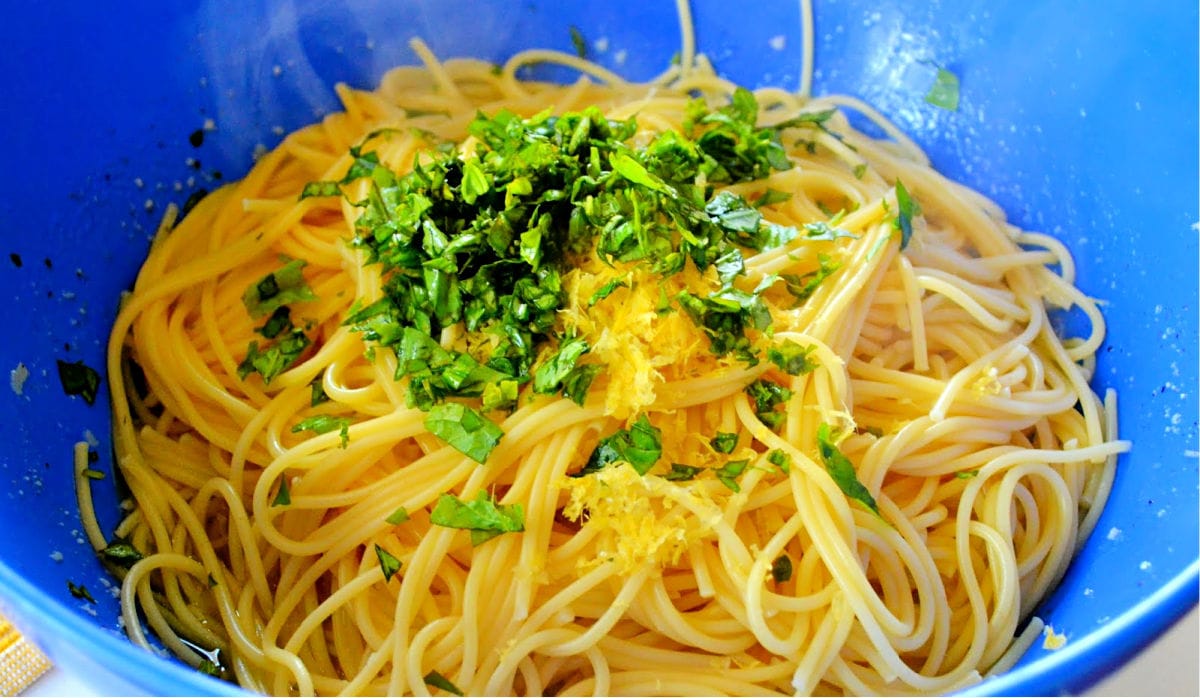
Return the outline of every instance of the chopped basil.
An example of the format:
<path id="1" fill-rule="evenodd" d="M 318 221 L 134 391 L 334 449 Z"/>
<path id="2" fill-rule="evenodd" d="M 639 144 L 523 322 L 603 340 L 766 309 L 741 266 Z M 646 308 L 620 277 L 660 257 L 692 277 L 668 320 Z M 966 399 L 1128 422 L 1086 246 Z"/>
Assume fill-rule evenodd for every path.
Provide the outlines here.
<path id="1" fill-rule="evenodd" d="M 143 554 L 134 547 L 127 539 L 120 537 L 114 537 L 101 552 L 104 559 L 115 564 L 120 567 L 127 569 L 143 558 Z"/>
<path id="2" fill-rule="evenodd" d="M 97 603 L 95 599 L 84 585 L 76 585 L 72 580 L 67 580 L 67 584 L 69 592 L 75 598 L 83 600 L 93 604 Z"/>
<path id="3" fill-rule="evenodd" d="M 574 25 L 569 26 L 570 39 L 576 54 L 579 58 L 587 58 L 587 44 L 579 28 Z M 462 695 L 460 692 L 458 695 Z"/>
<path id="4" fill-rule="evenodd" d="M 793 376 L 797 376 L 809 373 L 816 369 L 820 365 L 808 356 L 816 349 L 814 345 L 803 346 L 791 340 L 786 339 L 767 350 L 767 358 L 784 372 Z"/>
<path id="5" fill-rule="evenodd" d="M 776 466 L 785 475 L 790 473 L 792 462 L 791 456 L 785 451 L 778 449 L 774 449 L 768 452 L 767 457 L 768 462 Z"/>
<path id="6" fill-rule="evenodd" d="M 958 479 L 973 479 L 979 475 L 979 469 L 970 469 L 972 470 L 956 471 L 954 476 Z"/>
<path id="7" fill-rule="evenodd" d="M 389 524 L 394 525 L 398 525 L 409 520 L 410 517 L 406 507 L 400 506 L 384 520 Z"/>
<path id="8" fill-rule="evenodd" d="M 773 561 L 771 569 L 771 575 L 776 583 L 782 583 L 790 580 L 792 575 L 793 569 L 792 562 L 787 554 L 782 554 Z"/>
<path id="9" fill-rule="evenodd" d="M 551 393 L 559 390 L 568 374 L 574 369 L 579 358 L 591 348 L 586 341 L 578 337 L 567 337 L 562 340 L 558 351 L 540 366 L 536 370 L 534 374 L 533 388 L 536 393 Z"/>
<path id="10" fill-rule="evenodd" d="M 705 468 L 677 463 L 672 463 L 670 471 L 664 476 L 667 481 L 691 481 Z"/>
<path id="11" fill-rule="evenodd" d="M 816 291 L 817 287 L 842 266 L 828 255 L 818 252 L 818 269 L 801 275 L 784 274 L 780 277 L 785 281 L 787 289 L 796 299 L 798 303 L 805 301 Z"/>
<path id="12" fill-rule="evenodd" d="M 897 179 L 895 185 L 895 190 L 898 212 L 894 222 L 895 227 L 901 232 L 900 250 L 906 249 L 913 235 L 912 218 L 919 213 L 919 207 L 914 200 L 910 197 L 909 193 L 901 181 Z"/>
<path id="13" fill-rule="evenodd" d="M 249 286 L 243 294 L 243 303 L 251 317 L 259 318 L 274 312 L 276 308 L 290 303 L 316 300 L 316 296 L 303 278 L 302 271 L 307 262 L 300 260 L 292 260 L 274 272 L 269 273 L 257 282 Z"/>
<path id="14" fill-rule="evenodd" d="M 197 669 L 200 673 L 215 677 L 219 677 L 221 673 L 218 665 L 209 658 L 202 658 L 198 664 Z"/>
<path id="15" fill-rule="evenodd" d="M 924 98 L 927 103 L 951 111 L 956 111 L 959 103 L 959 80 L 955 74 L 939 66 L 935 80 Z"/>
<path id="16" fill-rule="evenodd" d="M 401 566 L 400 560 L 378 544 L 373 545 L 380 564 L 380 568 L 384 576 L 385 582 L 390 581 L 393 576 L 400 570 Z"/>
<path id="17" fill-rule="evenodd" d="M 280 484 L 276 496 L 272 502 L 272 506 L 287 506 L 291 504 L 290 492 L 287 478 L 286 475 L 280 479 Z"/>
<path id="18" fill-rule="evenodd" d="M 290 331 L 293 327 L 290 315 L 290 309 L 287 305 L 276 308 L 262 327 L 256 329 L 255 331 L 268 339 L 273 339 L 282 333 Z"/>
<path id="19" fill-rule="evenodd" d="M 588 302 L 589 307 L 593 306 L 600 301 L 606 298 L 619 288 L 628 288 L 628 283 L 622 279 L 614 277 L 593 293 Z"/>
<path id="20" fill-rule="evenodd" d="M 333 181 L 314 181 L 306 184 L 303 188 L 299 198 L 301 200 L 312 197 L 326 197 L 341 196 L 341 191 L 339 182 Z"/>
<path id="21" fill-rule="evenodd" d="M 749 459 L 743 459 L 728 462 L 720 468 L 714 470 L 718 480 L 728 488 L 736 493 L 741 491 L 740 486 L 736 480 L 744 471 L 749 463 Z"/>
<path id="22" fill-rule="evenodd" d="M 425 420 L 425 428 L 465 455 L 482 464 L 503 436 L 503 431 L 499 426 L 474 409 L 459 403 L 445 403 L 431 408 Z"/>
<path id="23" fill-rule="evenodd" d="M 745 391 L 755 402 L 756 415 L 764 424 L 773 429 L 778 427 L 786 417 L 786 413 L 777 411 L 776 408 L 792 398 L 792 390 L 766 379 L 759 379 L 748 385 Z"/>
<path id="24" fill-rule="evenodd" d="M 822 423 L 818 428 L 817 437 L 818 451 L 828 473 L 846 496 L 860 503 L 875 514 L 880 515 L 876 500 L 858 478 L 854 465 L 835 445 L 830 424 Z"/>
<path id="25" fill-rule="evenodd" d="M 450 528 L 465 529 L 471 531 L 471 542 L 474 547 L 503 533 L 524 531 L 524 513 L 521 504 L 498 505 L 488 492 L 480 490 L 473 501 L 464 501 L 448 493 L 441 495 L 431 513 L 430 520 L 433 524 Z"/>
<path id="26" fill-rule="evenodd" d="M 457 696 L 464 696 L 463 691 L 436 670 L 432 670 L 422 678 L 425 684 L 445 691 Z"/>
<path id="27" fill-rule="evenodd" d="M 724 454 L 730 454 L 736 448 L 739 438 L 737 433 L 717 432 L 715 436 L 710 441 L 710 445 L 716 452 Z"/>
<path id="28" fill-rule="evenodd" d="M 82 360 L 70 363 L 57 359 L 58 374 L 65 394 L 70 395 L 77 395 L 83 398 L 88 405 L 94 405 L 97 396 L 101 379 L 99 373 L 94 369 L 86 365 Z"/>
<path id="29" fill-rule="evenodd" d="M 275 377 L 295 364 L 303 353 L 312 343 L 300 328 L 293 328 L 280 339 L 260 349 L 257 341 L 251 341 L 248 346 L 246 356 L 237 368 L 239 378 L 244 380 L 252 373 L 259 373 L 265 384 L 269 384 Z"/>
<path id="30" fill-rule="evenodd" d="M 348 429 L 352 422 L 349 417 L 326 415 L 314 415 L 300 421 L 292 427 L 291 433 L 299 433 L 305 431 L 310 431 L 319 435 L 339 430 L 341 439 L 340 448 L 346 448 L 349 440 Z"/>
<path id="31" fill-rule="evenodd" d="M 613 463 L 626 462 L 641 475 L 645 475 L 658 461 L 662 455 L 661 430 L 653 426 L 645 414 L 641 414 L 630 429 L 621 429 L 611 435 L 600 440 L 584 468 L 573 476 L 578 477 L 596 472 Z"/>
<path id="32" fill-rule="evenodd" d="M 317 376 L 310 384 L 311 391 L 310 402 L 310 407 L 315 407 L 331 400 L 324 390 L 323 379 L 323 373 Z"/>
<path id="33" fill-rule="evenodd" d="M 563 378 L 563 394 L 582 407 L 585 403 L 589 388 L 594 380 L 604 368 L 601 364 L 588 364 L 577 366 Z"/>

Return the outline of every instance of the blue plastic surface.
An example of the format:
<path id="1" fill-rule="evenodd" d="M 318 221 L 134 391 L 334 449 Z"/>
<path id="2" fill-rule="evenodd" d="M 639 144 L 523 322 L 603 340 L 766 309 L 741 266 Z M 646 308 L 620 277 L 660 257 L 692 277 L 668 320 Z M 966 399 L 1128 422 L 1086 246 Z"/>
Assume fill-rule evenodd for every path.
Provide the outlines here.
<path id="1" fill-rule="evenodd" d="M 246 172 L 254 148 L 335 108 L 334 81 L 369 87 L 393 64 L 415 62 L 406 39 L 420 34 L 440 56 L 468 55 L 499 61 L 521 48 L 546 46 L 571 51 L 569 26 L 577 26 L 591 45 L 591 57 L 633 79 L 659 73 L 679 46 L 678 22 L 670 0 L 619 2 L 255 2 L 27 3 L 11 8 L 0 28 L 0 65 L 6 108 L 0 111 L 0 240 L 0 296 L 7 300 L 0 369 L 30 371 L 25 382 L 0 390 L 0 486 L 0 606 L 56 660 L 89 678 L 96 690 L 112 693 L 215 694 L 234 688 L 129 646 L 118 626 L 116 599 L 81 534 L 70 478 L 71 443 L 94 437 L 104 471 L 111 469 L 106 391 L 94 407 L 62 394 L 55 369 L 57 359 L 99 366 L 120 291 L 131 283 L 163 207 Z M 1098 529 L 1039 614 L 1068 638 L 1066 648 L 1050 653 L 1037 643 L 1016 669 L 971 691 L 980 694 L 1045 694 L 1081 691 L 1151 641 L 1198 600 L 1197 363 L 1197 8 L 1194 3 L 817 1 L 815 92 L 849 92 L 871 101 L 928 149 L 938 168 L 994 197 L 1016 223 L 1060 236 L 1077 256 L 1079 286 L 1104 300 L 1110 336 L 1098 359 L 1097 385 L 1120 391 L 1123 436 L 1133 440 Z M 724 74 L 746 85 L 797 86 L 800 41 L 796 3 L 757 3 L 735 13 L 728 2 L 694 2 L 698 41 Z M 952 114 L 922 101 L 936 64 L 954 71 L 962 82 L 961 108 Z M 116 523 L 116 497 L 109 477 L 98 489 L 103 526 Z M 67 580 L 86 585 L 98 600 L 95 606 L 69 596 Z"/>

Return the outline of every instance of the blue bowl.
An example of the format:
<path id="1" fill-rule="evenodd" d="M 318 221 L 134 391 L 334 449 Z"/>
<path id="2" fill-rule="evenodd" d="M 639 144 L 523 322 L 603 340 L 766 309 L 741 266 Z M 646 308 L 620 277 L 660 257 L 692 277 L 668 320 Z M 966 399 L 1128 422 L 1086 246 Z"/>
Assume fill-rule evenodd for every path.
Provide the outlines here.
<path id="1" fill-rule="evenodd" d="M 1 297 L 6 298 L 7 340 L 0 343 L 0 367 L 13 372 L 13 389 L 0 391 L 0 483 L 0 607 L 60 664 L 105 693 L 222 694 L 236 689 L 130 645 L 123 637 L 111 585 L 82 537 L 71 482 L 71 443 L 85 437 L 99 442 L 100 470 L 111 470 L 106 387 L 94 406 L 63 395 L 56 360 L 102 365 L 103 348 L 121 290 L 130 285 L 164 207 L 247 172 L 254 149 L 336 108 L 332 86 L 337 80 L 370 88 L 390 66 L 417 62 L 406 41 L 419 34 L 439 56 L 469 55 L 497 61 L 532 45 L 571 50 L 570 26 L 591 40 L 593 58 L 632 79 L 647 79 L 664 67 L 678 47 L 678 22 L 672 2 L 371 2 L 367 0 L 221 3 L 217 0 L 183 0 L 164 3 L 25 3 L 11 9 L 0 27 L 5 108 L 0 111 L 0 148 L 9 163 L 0 173 Z M 1095 533 L 1038 614 L 1069 640 L 1054 653 L 1036 643 L 1015 669 L 972 690 L 986 695 L 1079 692 L 1147 645 L 1197 601 L 1197 62 L 1196 3 L 934 2 L 816 0 L 815 93 L 848 92 L 873 103 L 924 146 L 939 169 L 996 199 L 1016 224 L 1060 236 L 1074 252 L 1083 291 L 1104 299 L 1110 335 L 1097 360 L 1096 385 L 1119 390 L 1123 434 L 1135 447 L 1121 459 L 1112 495 Z M 745 85 L 797 87 L 801 41 L 796 2 L 757 4 L 736 12 L 717 0 L 694 2 L 698 42 L 723 74 Z M 957 113 L 938 109 L 922 101 L 937 64 L 960 76 L 962 101 Z M 117 520 L 116 494 L 108 477 L 97 492 L 101 523 L 108 531 Z M 72 598 L 67 581 L 88 586 L 97 604 Z"/>

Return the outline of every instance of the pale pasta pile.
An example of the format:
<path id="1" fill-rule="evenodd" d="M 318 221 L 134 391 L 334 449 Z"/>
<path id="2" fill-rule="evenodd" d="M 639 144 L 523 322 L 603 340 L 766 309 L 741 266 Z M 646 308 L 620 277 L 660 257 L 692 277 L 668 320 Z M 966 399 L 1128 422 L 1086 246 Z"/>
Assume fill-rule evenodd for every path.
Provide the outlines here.
<path id="1" fill-rule="evenodd" d="M 685 126 L 692 92 L 718 110 L 734 93 L 699 56 L 650 85 L 630 84 L 597 69 L 570 86 L 520 82 L 518 67 L 554 56 L 530 52 L 501 68 L 465 59 L 392 70 L 375 93 L 338 88 L 346 110 L 290 135 L 241 181 L 213 192 L 177 223 L 167 220 L 116 323 L 109 352 L 118 461 L 134 502 L 115 534 L 135 552 L 120 566 L 127 629 L 145 643 L 140 617 L 182 659 L 255 690 L 276 694 L 416 694 L 452 690 L 473 694 L 846 694 L 947 692 L 980 680 L 1010 650 L 1019 626 L 1060 576 L 1103 505 L 1119 451 L 1113 400 L 1103 403 L 1087 385 L 1104 326 L 1096 304 L 1074 288 L 1070 254 L 1054 239 L 1013 228 L 993 202 L 935 173 L 909 140 L 873 141 L 854 130 L 840 111 L 778 132 L 791 167 L 717 188 L 756 203 L 766 222 L 802 232 L 779 245 L 747 250 L 732 289 L 769 311 L 770 327 L 745 330 L 757 363 L 714 353 L 711 338 L 678 299 L 718 288 L 715 267 L 660 274 L 645 264 L 569 255 L 555 327 L 588 343 L 579 364 L 599 367 L 577 400 L 522 384 L 508 409 L 478 412 L 504 432 L 481 462 L 429 430 L 429 411 L 413 406 L 398 358 L 345 320 L 384 296 L 386 274 L 354 239 L 370 177 L 339 185 L 346 195 L 299 197 L 310 182 L 338 182 L 366 151 L 401 176 L 449 143 L 464 158 L 478 138 L 463 144 L 476 113 L 565 114 L 597 106 L 609 120 L 636 119 L 635 147 Z M 308 342 L 287 366 L 252 365 L 247 355 L 271 345 L 246 296 L 268 276 L 281 284 L 289 261 L 308 291 L 290 300 L 290 327 Z M 837 106 L 870 111 L 846 98 L 808 98 L 768 88 L 755 94 L 763 127 Z M 659 454 L 643 474 L 630 453 L 581 474 L 606 437 L 658 439 Z M 456 527 L 433 521 L 448 492 L 457 503 L 484 502 L 500 523 Z M 1075 305 L 1091 319 L 1091 335 L 1062 341 L 1047 320 L 1047 308 Z M 476 356 L 491 345 L 458 325 L 440 331 L 440 346 Z M 804 349 L 790 364 L 767 357 L 778 347 Z M 560 343 L 550 341 L 537 354 L 542 371 Z M 479 408 L 481 397 L 446 400 Z M 98 550 L 114 543 L 92 530 Z"/>

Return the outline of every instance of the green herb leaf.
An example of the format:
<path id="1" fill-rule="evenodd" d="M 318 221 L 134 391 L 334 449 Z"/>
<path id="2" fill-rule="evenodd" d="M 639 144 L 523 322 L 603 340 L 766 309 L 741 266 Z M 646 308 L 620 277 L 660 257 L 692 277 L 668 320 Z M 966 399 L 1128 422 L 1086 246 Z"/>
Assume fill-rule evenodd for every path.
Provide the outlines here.
<path id="1" fill-rule="evenodd" d="M 913 235 L 912 218 L 919 213 L 919 207 L 914 200 L 910 197 L 909 193 L 901 181 L 897 179 L 895 185 L 895 190 L 898 212 L 894 225 L 901 231 L 901 239 L 900 250 L 906 249 Z"/>
<path id="2" fill-rule="evenodd" d="M 290 303 L 312 301 L 318 299 L 302 276 L 302 270 L 306 263 L 302 260 L 292 260 L 276 271 L 268 274 L 247 288 L 243 295 L 243 302 L 250 316 L 257 319 L 274 312 L 276 308 Z"/>
<path id="3" fill-rule="evenodd" d="M 661 430 L 653 426 L 645 414 L 641 414 L 630 429 L 621 429 L 609 436 L 601 439 L 584 468 L 574 476 L 582 476 L 595 472 L 615 462 L 627 462 L 641 475 L 645 475 L 658 461 L 662 454 Z"/>
<path id="4" fill-rule="evenodd" d="M 299 433 L 305 431 L 311 431 L 318 435 L 339 430 L 341 437 L 341 448 L 346 448 L 349 438 L 348 429 L 352 422 L 349 417 L 326 415 L 315 415 L 302 420 L 292 427 L 291 433 Z"/>
<path id="5" fill-rule="evenodd" d="M 474 409 L 458 403 L 445 403 L 431 408 L 425 420 L 425 428 L 465 455 L 482 464 L 503 436 L 503 432 L 500 427 Z"/>
<path id="6" fill-rule="evenodd" d="M 839 262 L 834 261 L 832 257 L 823 253 L 818 253 L 818 269 L 801 275 L 784 274 L 780 277 L 785 281 L 788 292 L 795 297 L 798 303 L 803 302 L 813 295 L 818 287 L 841 266 Z"/>
<path id="7" fill-rule="evenodd" d="M 410 517 L 407 510 L 404 506 L 400 506 L 391 514 L 385 519 L 386 523 L 393 525 L 398 525 L 408 521 Z"/>
<path id="8" fill-rule="evenodd" d="M 612 294 L 617 288 L 628 287 L 628 283 L 622 279 L 618 278 L 613 278 L 606 283 L 596 291 L 592 295 L 588 302 L 588 307 L 594 306 L 597 303 Z"/>
<path id="9" fill-rule="evenodd" d="M 585 364 L 574 368 L 563 378 L 563 394 L 580 406 L 584 405 L 591 385 L 604 367 L 598 364 Z"/>
<path id="10" fill-rule="evenodd" d="M 273 378 L 289 368 L 295 363 L 312 342 L 299 328 L 294 328 L 280 339 L 260 350 L 257 341 L 250 341 L 246 356 L 238 367 L 238 375 L 244 381 L 250 373 L 259 373 L 265 384 L 269 384 Z"/>
<path id="11" fill-rule="evenodd" d="M 586 59 L 587 55 L 587 44 L 581 32 L 575 25 L 571 25 L 569 28 L 571 42 L 578 57 Z M 460 692 L 458 695 L 462 695 Z"/>
<path id="12" fill-rule="evenodd" d="M 817 436 L 818 450 L 826 469 L 834 481 L 847 497 L 859 502 L 875 514 L 880 515 L 879 509 L 875 500 L 868 489 L 859 481 L 854 465 L 835 445 L 830 424 L 822 423 L 818 428 Z"/>
<path id="13" fill-rule="evenodd" d="M 791 456 L 783 450 L 778 449 L 774 449 L 768 452 L 767 461 L 779 468 L 782 473 L 786 474 L 790 474 L 792 462 Z"/>
<path id="14" fill-rule="evenodd" d="M 788 192 L 779 191 L 768 187 L 764 193 L 754 200 L 753 205 L 756 209 L 766 206 L 788 201 L 792 198 L 792 194 Z"/>
<path id="15" fill-rule="evenodd" d="M 431 514 L 430 520 L 433 524 L 451 528 L 471 530 L 471 545 L 478 545 L 502 533 L 524 531 L 524 517 L 523 508 L 520 504 L 498 505 L 488 492 L 481 490 L 472 501 L 464 501 L 448 493 L 440 496 Z"/>
<path id="16" fill-rule="evenodd" d="M 341 196 L 341 191 L 339 182 L 333 181 L 315 181 L 305 184 L 299 197 L 300 200 L 313 197 L 324 197 Z"/>
<path id="17" fill-rule="evenodd" d="M 748 459 L 730 461 L 714 471 L 719 481 L 735 493 L 741 492 L 740 486 L 736 480 L 744 471 L 749 463 Z"/>
<path id="18" fill-rule="evenodd" d="M 220 677 L 221 672 L 219 666 L 209 658 L 202 658 L 198 664 L 197 669 L 200 673 L 215 677 Z"/>
<path id="19" fill-rule="evenodd" d="M 979 469 L 972 469 L 970 470 L 956 471 L 954 476 L 958 479 L 973 479 L 979 475 Z"/>
<path id="20" fill-rule="evenodd" d="M 67 584 L 69 592 L 75 598 L 83 600 L 93 604 L 97 603 L 95 599 L 84 585 L 76 585 L 72 580 L 67 580 Z"/>
<path id="21" fill-rule="evenodd" d="M 672 463 L 670 471 L 664 476 L 667 481 L 691 481 L 705 468 L 677 463 Z"/>
<path id="22" fill-rule="evenodd" d="M 939 66 L 936 76 L 935 81 L 923 99 L 930 104 L 951 111 L 956 111 L 959 103 L 959 80 L 955 74 Z"/>
<path id="23" fill-rule="evenodd" d="M 80 395 L 88 405 L 93 405 L 96 399 L 101 379 L 99 373 L 94 369 L 86 365 L 82 360 L 71 363 L 60 360 L 56 360 L 58 373 L 64 393 L 68 395 Z"/>
<path id="24" fill-rule="evenodd" d="M 422 678 L 425 684 L 445 691 L 452 694 L 460 697 L 464 695 L 463 691 L 436 670 L 432 670 Z"/>
<path id="25" fill-rule="evenodd" d="M 815 360 L 810 360 L 809 355 L 817 348 L 813 345 L 803 346 L 791 340 L 785 339 L 780 343 L 768 349 L 767 358 L 784 372 L 793 376 L 803 375 L 811 372 L 820 366 Z"/>
<path id="26" fill-rule="evenodd" d="M 785 412 L 777 411 L 776 408 L 792 398 L 792 390 L 766 379 L 758 379 L 746 387 L 745 392 L 754 400 L 757 417 L 771 429 L 777 428 L 787 416 Z"/>
<path id="27" fill-rule="evenodd" d="M 857 236 L 833 225 L 826 221 L 816 221 L 802 225 L 805 232 L 805 239 L 815 241 L 828 241 L 840 238 L 857 238 Z"/>
<path id="28" fill-rule="evenodd" d="M 565 378 L 574 368 L 579 358 L 591 348 L 582 337 L 567 337 L 561 341 L 558 352 L 546 360 L 534 373 L 534 391 L 543 394 L 555 392 L 560 388 Z"/>
<path id="29" fill-rule="evenodd" d="M 143 558 L 143 554 L 135 548 L 129 540 L 121 537 L 114 537 L 101 552 L 104 559 L 115 564 L 120 567 L 127 569 Z"/>
<path id="30" fill-rule="evenodd" d="M 710 441 L 710 445 L 716 452 L 724 454 L 730 454 L 736 448 L 739 438 L 737 433 L 717 432 L 715 436 Z"/>
<path id="31" fill-rule="evenodd" d="M 374 546 L 377 557 L 379 561 L 380 567 L 386 582 L 390 582 L 391 578 L 401 569 L 401 561 L 377 543 Z"/>
<path id="32" fill-rule="evenodd" d="M 310 384 L 311 391 L 310 402 L 310 406 L 315 407 L 331 400 L 324 390 L 323 381 L 323 377 L 324 373 L 322 371 Z"/>
<path id="33" fill-rule="evenodd" d="M 272 506 L 287 506 L 291 504 L 290 489 L 289 491 L 288 479 L 286 475 L 280 479 L 280 484 L 276 496 L 272 502 Z"/>
<path id="34" fill-rule="evenodd" d="M 263 326 L 254 330 L 266 338 L 273 339 L 282 333 L 287 332 L 294 328 L 290 316 L 290 308 L 287 306 L 279 306 L 271 315 Z"/>
<path id="35" fill-rule="evenodd" d="M 793 567 L 790 558 L 787 554 L 782 554 L 773 561 L 771 569 L 771 575 L 776 583 L 781 583 L 789 581 L 792 575 Z"/>

